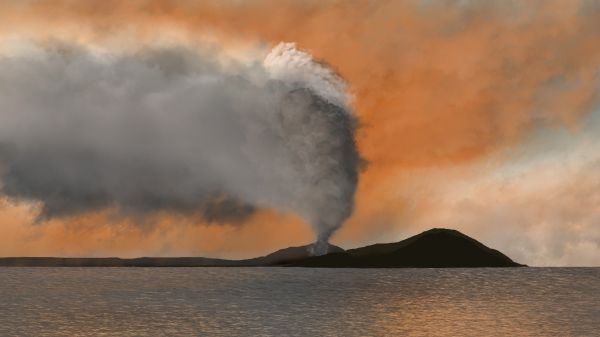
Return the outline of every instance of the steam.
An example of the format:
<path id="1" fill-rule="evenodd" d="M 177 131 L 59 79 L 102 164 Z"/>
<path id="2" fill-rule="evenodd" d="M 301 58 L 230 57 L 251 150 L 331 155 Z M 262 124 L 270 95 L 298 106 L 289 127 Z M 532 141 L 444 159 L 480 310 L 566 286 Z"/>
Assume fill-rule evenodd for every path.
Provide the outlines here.
<path id="1" fill-rule="evenodd" d="M 41 204 L 40 219 L 63 217 L 109 208 L 117 209 L 124 213 L 145 214 L 166 211 L 200 216 L 211 222 L 241 221 L 259 207 L 295 212 L 312 225 L 316 234 L 315 255 L 326 252 L 328 239 L 352 212 L 359 158 L 354 139 L 354 123 L 344 81 L 328 68 L 291 44 L 284 43 L 275 47 L 263 62 L 240 63 L 214 52 L 177 48 L 144 49 L 131 53 L 107 54 L 75 46 L 34 47 L 27 51 L 0 58 L 0 193 L 13 200 Z"/>

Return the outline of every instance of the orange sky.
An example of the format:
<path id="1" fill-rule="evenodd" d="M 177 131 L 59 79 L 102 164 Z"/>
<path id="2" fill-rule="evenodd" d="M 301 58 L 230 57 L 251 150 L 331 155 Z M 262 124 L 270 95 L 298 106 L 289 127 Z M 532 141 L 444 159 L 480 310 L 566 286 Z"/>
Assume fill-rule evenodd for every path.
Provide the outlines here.
<path id="1" fill-rule="evenodd" d="M 372 242 L 397 240 L 421 227 L 448 226 L 440 221 L 439 204 L 429 204 L 427 200 L 453 184 L 482 174 L 477 167 L 485 167 L 485 172 L 494 171 L 512 159 L 511 149 L 518 147 L 539 128 L 559 129 L 564 127 L 575 135 L 580 131 L 582 121 L 598 104 L 600 57 L 600 8 L 587 1 L 326 1 L 105 1 L 48 1 L 11 1 L 0 3 L 0 40 L 6 44 L 16 39 L 62 40 L 107 48 L 133 48 L 153 43 L 209 43 L 245 50 L 267 48 L 281 41 L 291 41 L 333 67 L 347 80 L 354 96 L 354 109 L 362 124 L 358 140 L 361 153 L 370 163 L 361 176 L 354 215 L 334 238 L 334 242 L 348 247 Z M 205 226 L 193 220 L 164 215 L 147 225 L 132 225 L 133 219 L 116 219 L 106 214 L 97 214 L 66 220 L 32 224 L 35 212 L 30 206 L 9 204 L 0 207 L 0 255 L 91 255 L 95 256 L 182 255 L 208 254 L 214 256 L 238 257 L 260 254 L 283 246 L 308 243 L 313 238 L 310 229 L 292 215 L 284 215 L 265 210 L 256 215 L 245 225 Z M 408 187 L 431 181 L 431 171 L 437 177 L 446 170 L 437 184 L 427 184 L 426 193 L 404 193 Z M 498 234 L 483 241 L 502 250 L 507 241 Z M 431 214 L 417 222 L 409 217 L 417 203 L 421 214 Z M 482 199 L 497 194 L 498 185 L 488 186 Z M 469 225 L 467 233 L 480 234 L 476 225 Z"/>

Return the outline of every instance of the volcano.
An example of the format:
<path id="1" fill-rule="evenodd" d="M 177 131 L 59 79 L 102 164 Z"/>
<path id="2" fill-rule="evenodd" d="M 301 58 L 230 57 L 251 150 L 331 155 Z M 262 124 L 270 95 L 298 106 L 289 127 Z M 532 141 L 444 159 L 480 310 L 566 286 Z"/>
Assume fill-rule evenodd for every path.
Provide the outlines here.
<path id="1" fill-rule="evenodd" d="M 497 250 L 489 248 L 476 240 L 455 230 L 439 228 L 434 228 L 399 242 L 373 245 L 337 253 L 333 253 L 322 256 L 311 257 L 291 263 L 292 266 L 315 267 L 388 268 L 449 268 L 472 267 L 516 267 L 524 265 L 515 262 Z"/>

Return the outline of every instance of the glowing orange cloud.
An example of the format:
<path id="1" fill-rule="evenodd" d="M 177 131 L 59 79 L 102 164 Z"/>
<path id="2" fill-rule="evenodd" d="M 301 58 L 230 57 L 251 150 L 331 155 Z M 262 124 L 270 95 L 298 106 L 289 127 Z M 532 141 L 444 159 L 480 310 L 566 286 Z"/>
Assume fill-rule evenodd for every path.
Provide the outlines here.
<path id="1" fill-rule="evenodd" d="M 267 251 L 278 249 L 283 245 L 291 245 L 309 242 L 313 239 L 311 229 L 294 217 L 281 215 L 265 211 L 257 213 L 246 224 L 216 225 L 207 225 L 195 222 L 187 218 L 170 215 L 159 215 L 151 219 L 125 219 L 113 216 L 110 211 L 97 214 L 89 214 L 70 219 L 54 220 L 41 224 L 34 224 L 33 210 L 29 207 L 0 204 L 0 256 L 116 256 L 125 257 L 148 256 L 221 256 L 231 258 L 243 258 L 249 256 L 258 256 Z M 259 240 L 256 233 L 262 233 Z"/>

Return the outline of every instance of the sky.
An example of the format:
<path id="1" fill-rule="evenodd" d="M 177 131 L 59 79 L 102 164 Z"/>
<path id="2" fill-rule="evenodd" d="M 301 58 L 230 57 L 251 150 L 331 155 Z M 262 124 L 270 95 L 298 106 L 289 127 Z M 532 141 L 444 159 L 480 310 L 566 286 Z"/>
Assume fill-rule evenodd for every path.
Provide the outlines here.
<path id="1" fill-rule="evenodd" d="M 73 129 L 82 114 L 106 117 L 126 127 L 130 120 L 117 114 L 138 96 L 108 96 L 114 104 L 94 103 L 96 82 L 130 83 L 134 93 L 154 90 L 165 95 L 153 96 L 171 117 L 150 119 L 142 108 L 139 118 L 154 122 L 162 130 L 187 122 L 184 107 L 198 102 L 233 111 L 257 111 L 232 117 L 245 133 L 251 125 L 270 119 L 263 114 L 282 94 L 263 82 L 301 83 L 356 119 L 354 135 L 360 163 L 350 156 L 335 160 L 352 164 L 342 195 L 354 195 L 317 214 L 340 213 L 329 226 L 332 242 L 346 248 L 399 240 L 433 227 L 454 228 L 524 263 L 537 266 L 600 265 L 600 35 L 600 2 L 588 0 L 502 1 L 116 1 L 37 0 L 0 2 L 0 55 L 4 70 L 0 71 L 0 89 L 12 110 L 1 113 L 3 129 L 5 143 L 28 144 L 25 159 L 36 168 L 59 161 L 46 144 L 61 144 L 61 151 L 82 143 Z M 316 190 L 304 190 L 301 178 L 285 157 L 251 144 L 248 150 L 272 179 L 259 194 L 255 185 L 245 183 L 264 177 L 262 173 L 238 180 L 239 175 L 220 168 L 217 176 L 227 181 L 227 192 L 252 207 L 249 213 L 213 221 L 179 194 L 194 183 L 158 179 L 164 166 L 171 170 L 186 153 L 176 156 L 157 142 L 153 152 L 137 144 L 149 131 L 136 122 L 119 133 L 109 121 L 98 135 L 104 149 L 118 148 L 118 154 L 147 153 L 140 157 L 159 173 L 139 183 L 187 203 L 174 206 L 161 198 L 158 212 L 123 212 L 114 208 L 138 202 L 136 187 L 125 197 L 87 207 L 56 207 L 34 191 L 41 181 L 33 179 L 19 189 L 14 182 L 24 182 L 23 174 L 3 174 L 0 208 L 0 256 L 206 256 L 238 258 L 260 255 L 286 246 L 308 244 L 323 228 L 308 221 L 318 200 L 332 200 L 325 183 Z M 295 71 L 277 72 L 277 63 L 264 61 L 279 48 L 290 48 Z M 165 133 L 183 142 L 229 144 L 222 132 L 205 139 L 189 129 L 189 137 Z M 25 125 L 72 136 L 59 138 L 28 137 L 17 127 Z M 199 152 L 213 158 L 231 147 L 200 146 Z M 45 114 L 42 108 L 66 111 L 64 125 Z M 152 62 L 173 68 L 159 76 L 144 67 Z M 57 176 L 94 180 L 87 170 Z M 208 73 L 218 86 L 189 75 L 194 71 Z M 225 156 L 223 162 L 245 169 L 248 162 Z M 22 114 L 33 106 L 41 111 L 23 124 Z M 294 137 L 312 134 L 308 128 L 293 127 Z M 191 93 L 205 88 L 223 99 Z M 335 152 L 317 151 L 328 165 Z M 73 180 L 53 178 L 47 184 L 71 184 Z M 73 109 L 65 109 L 60 102 L 82 102 Z M 181 81 L 170 77 L 169 72 L 186 74 Z M 6 158 L 0 171 L 12 172 Z M 359 171 L 356 187 L 351 175 L 355 168 Z M 181 88 L 181 96 L 164 94 Z M 167 56 L 155 54 L 147 50 L 166 51 Z M 217 122 L 229 128 L 229 119 Z M 47 101 L 28 98 L 50 96 Z"/>

